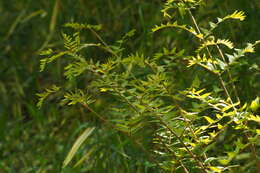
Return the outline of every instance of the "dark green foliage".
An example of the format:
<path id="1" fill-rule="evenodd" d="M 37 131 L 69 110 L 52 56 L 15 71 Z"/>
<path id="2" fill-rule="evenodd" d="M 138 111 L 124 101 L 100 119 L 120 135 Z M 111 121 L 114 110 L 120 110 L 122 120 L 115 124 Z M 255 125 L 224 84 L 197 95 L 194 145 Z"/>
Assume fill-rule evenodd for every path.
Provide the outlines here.
<path id="1" fill-rule="evenodd" d="M 188 0 L 182 1 L 151 1 L 133 0 L 120 1 L 115 0 L 71 1 L 67 0 L 45 1 L 0 1 L 0 23 L 4 26 L 0 30 L 2 40 L 0 58 L 0 91 L 1 95 L 0 112 L 0 172 L 141 172 L 187 172 L 252 172 L 256 172 L 259 159 L 259 92 L 260 88 L 259 75 L 259 26 L 260 4 L 258 0 L 246 1 L 212 1 L 208 2 Z M 39 61 L 39 52 L 43 57 Z M 37 106 L 38 95 L 40 99 Z"/>

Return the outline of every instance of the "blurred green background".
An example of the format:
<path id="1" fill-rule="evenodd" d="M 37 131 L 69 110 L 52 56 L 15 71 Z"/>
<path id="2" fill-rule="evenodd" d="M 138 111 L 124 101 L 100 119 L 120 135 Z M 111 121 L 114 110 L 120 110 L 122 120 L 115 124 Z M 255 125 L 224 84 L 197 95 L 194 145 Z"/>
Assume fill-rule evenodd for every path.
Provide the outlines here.
<path id="1" fill-rule="evenodd" d="M 162 21 L 161 9 L 163 4 L 163 0 L 54 0 L 50 1 L 42 0 L 0 0 L 0 7 L 0 115 L 0 172 L 16 173 L 21 172 L 86 172 L 87 165 L 76 168 L 61 169 L 62 163 L 68 151 L 76 138 L 87 125 L 89 119 L 80 107 L 68 107 L 61 109 L 54 101 L 50 102 L 41 109 L 36 108 L 37 99 L 36 94 L 52 83 L 58 84 L 63 82 L 62 70 L 60 61 L 53 65 L 44 73 L 39 73 L 39 51 L 49 47 L 57 48 L 62 46 L 61 32 L 67 30 L 62 26 L 68 22 L 74 22 L 94 24 L 102 24 L 103 28 L 101 35 L 108 43 L 112 43 L 119 39 L 125 33 L 135 28 L 138 32 L 128 44 L 126 54 L 137 51 L 149 56 L 161 50 L 164 46 L 169 47 L 192 48 L 190 36 L 169 30 L 154 34 L 151 33 L 151 28 Z M 206 26 L 209 20 L 216 21 L 216 17 L 222 17 L 236 10 L 244 10 L 247 16 L 246 20 L 241 23 L 232 22 L 221 26 L 217 31 L 217 35 L 222 38 L 230 38 L 239 48 L 247 42 L 253 42 L 260 39 L 260 0 L 246 0 L 213 0 L 208 2 L 206 6 L 201 8 L 194 13 L 201 26 Z M 243 100 L 252 99 L 259 94 L 260 86 L 259 82 L 260 76 L 259 68 L 260 60 L 259 47 L 256 55 L 247 57 L 247 61 L 242 61 L 243 66 L 235 72 L 243 76 L 243 80 L 239 80 L 237 84 Z M 109 153 L 115 156 L 107 162 L 115 164 L 111 168 L 111 172 L 116 172 L 116 160 L 121 157 L 112 149 Z M 87 42 L 96 42 L 95 38 L 86 32 L 83 39 Z M 93 49 L 89 54 L 94 57 L 103 57 L 104 54 Z M 185 86 L 188 79 L 187 74 L 178 80 Z M 108 139 L 104 137 L 105 143 L 112 142 L 116 146 L 116 139 Z M 128 168 L 135 171 L 146 172 L 140 168 Z M 105 171 L 100 168 L 92 172 L 99 172 Z M 250 92 L 245 89 L 250 87 Z M 103 136 L 110 136 L 109 133 Z M 140 165 L 145 164 L 140 161 Z"/>

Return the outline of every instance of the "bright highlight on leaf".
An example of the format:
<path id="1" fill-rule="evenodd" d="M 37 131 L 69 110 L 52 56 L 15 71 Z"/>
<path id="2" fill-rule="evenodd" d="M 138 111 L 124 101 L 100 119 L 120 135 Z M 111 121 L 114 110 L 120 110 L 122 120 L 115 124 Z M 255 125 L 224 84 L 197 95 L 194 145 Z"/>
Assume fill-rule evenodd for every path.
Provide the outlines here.
<path id="1" fill-rule="evenodd" d="M 260 108 L 260 104 L 259 97 L 256 98 L 256 99 L 252 101 L 250 106 L 251 110 L 255 112 Z"/>
<path id="2" fill-rule="evenodd" d="M 241 21 L 243 21 L 245 18 L 246 17 L 244 12 L 242 11 L 235 11 L 235 12 L 231 14 L 224 17 L 223 20 L 232 19 L 237 19 Z"/>
<path id="3" fill-rule="evenodd" d="M 100 92 L 107 92 L 109 90 L 106 88 L 100 88 Z"/>
<path id="4" fill-rule="evenodd" d="M 209 46 L 212 46 L 221 44 L 226 46 L 230 49 L 233 49 L 234 47 L 233 43 L 227 39 L 219 39 L 216 41 L 212 40 L 208 40 L 202 43 L 201 46 L 195 51 L 198 53 L 202 50 Z"/>

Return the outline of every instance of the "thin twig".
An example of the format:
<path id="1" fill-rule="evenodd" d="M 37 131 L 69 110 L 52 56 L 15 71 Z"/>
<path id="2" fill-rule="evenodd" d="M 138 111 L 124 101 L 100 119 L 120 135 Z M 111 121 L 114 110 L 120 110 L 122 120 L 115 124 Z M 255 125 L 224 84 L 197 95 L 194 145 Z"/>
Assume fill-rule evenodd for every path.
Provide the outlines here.
<path id="1" fill-rule="evenodd" d="M 236 87 L 235 87 L 231 73 L 229 69 L 228 63 L 225 59 L 222 51 L 216 43 L 216 46 L 220 55 L 222 59 L 227 65 L 227 72 L 229 79 L 231 82 L 232 87 L 234 91 L 237 102 L 239 102 L 240 105 L 240 100 L 238 95 Z"/>

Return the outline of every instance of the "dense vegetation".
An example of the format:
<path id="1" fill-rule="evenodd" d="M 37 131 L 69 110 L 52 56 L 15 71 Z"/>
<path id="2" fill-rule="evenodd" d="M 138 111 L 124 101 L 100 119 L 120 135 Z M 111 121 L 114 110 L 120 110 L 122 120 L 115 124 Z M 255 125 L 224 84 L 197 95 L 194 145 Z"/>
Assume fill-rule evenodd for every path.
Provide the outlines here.
<path id="1" fill-rule="evenodd" d="M 242 172 L 254 173 L 260 170 L 260 124 L 259 110 L 260 72 L 259 33 L 260 4 L 258 0 L 245 1 L 241 0 L 219 1 L 170 0 L 162 1 L 126 0 L 122 1 L 112 0 L 73 1 L 67 0 L 43 1 L 24 0 L 16 1 L 0 1 L 1 38 L 0 67 L 0 92 L 1 96 L 0 109 L 0 172 L 135 172 Z"/>

